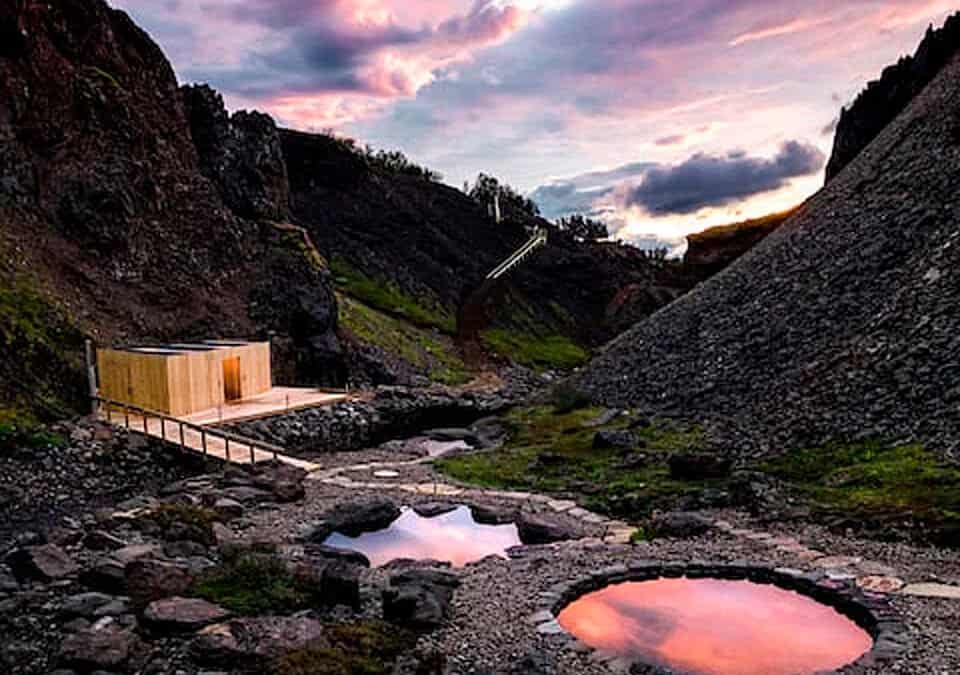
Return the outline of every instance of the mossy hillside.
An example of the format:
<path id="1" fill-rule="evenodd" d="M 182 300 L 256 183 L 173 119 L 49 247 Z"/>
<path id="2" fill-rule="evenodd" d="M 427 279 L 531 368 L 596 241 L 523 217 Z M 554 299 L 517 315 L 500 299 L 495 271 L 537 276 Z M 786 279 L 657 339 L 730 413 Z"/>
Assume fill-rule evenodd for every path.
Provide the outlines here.
<path id="1" fill-rule="evenodd" d="M 338 301 L 340 326 L 349 331 L 362 341 L 375 346 L 411 364 L 425 373 L 434 381 L 454 385 L 468 382 L 471 376 L 450 339 L 434 330 L 421 328 L 374 309 L 344 294 L 338 294 Z"/>
<path id="2" fill-rule="evenodd" d="M 321 605 L 318 588 L 295 577 L 282 559 L 271 553 L 234 553 L 226 558 L 221 565 L 207 572 L 193 585 L 190 594 L 202 598 L 226 608 L 239 615 L 250 616 L 269 614 L 287 614 Z"/>
<path id="3" fill-rule="evenodd" d="M 83 373 L 83 336 L 59 308 L 55 307 L 31 280 L 23 276 L 15 278 L 0 276 L 0 422 L 17 425 L 22 428 L 29 428 L 38 420 L 58 419 L 85 408 L 85 385 Z"/>
<path id="4" fill-rule="evenodd" d="M 635 419 L 629 414 L 621 415 L 612 422 L 598 427 L 590 425 L 604 410 L 588 407 L 558 413 L 553 406 L 537 406 L 516 409 L 505 417 L 510 433 L 509 440 L 498 450 L 465 455 L 437 461 L 438 469 L 458 480 L 482 486 L 529 490 L 546 493 L 585 495 L 586 506 L 609 514 L 638 519 L 647 516 L 654 508 L 711 485 L 709 481 L 694 484 L 671 480 L 666 460 L 670 454 L 697 449 L 701 443 L 701 430 L 680 431 L 664 421 L 634 429 L 647 446 L 641 452 L 649 456 L 649 462 L 624 464 L 624 451 L 617 449 L 595 449 L 593 443 L 596 431 L 624 429 Z"/>
<path id="5" fill-rule="evenodd" d="M 329 263 L 340 291 L 370 307 L 395 317 L 401 318 L 420 327 L 434 328 L 451 335 L 456 332 L 456 320 L 444 307 L 430 306 L 409 296 L 390 282 L 374 279 L 359 271 L 341 258 L 334 257 Z"/>
<path id="6" fill-rule="evenodd" d="M 819 448 L 798 450 L 765 464 L 762 469 L 792 485 L 799 493 L 807 498 L 816 512 L 841 516 L 870 523 L 915 523 L 924 535 L 942 544 L 960 547 L 960 468 L 941 459 L 919 444 L 897 445 L 876 441 L 851 444 L 837 443 Z"/>
<path id="7" fill-rule="evenodd" d="M 323 639 L 316 644 L 290 653 L 274 662 L 269 671 L 271 675 L 388 675 L 393 672 L 397 658 L 415 647 L 415 636 L 392 625 L 377 621 L 330 625 L 325 629 Z"/>
<path id="8" fill-rule="evenodd" d="M 550 335 L 542 336 L 536 333 L 519 331 L 507 328 L 495 328 L 481 333 L 481 340 L 488 349 L 518 364 L 537 369 L 548 369 L 569 370 L 582 365 L 589 359 L 589 352 L 567 337 L 560 335 Z"/>

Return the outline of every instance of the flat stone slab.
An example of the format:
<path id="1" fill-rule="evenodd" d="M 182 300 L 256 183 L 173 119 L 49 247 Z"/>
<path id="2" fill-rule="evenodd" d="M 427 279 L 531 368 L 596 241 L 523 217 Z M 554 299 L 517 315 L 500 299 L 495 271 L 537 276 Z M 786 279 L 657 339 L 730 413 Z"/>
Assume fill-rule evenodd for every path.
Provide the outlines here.
<path id="1" fill-rule="evenodd" d="M 851 567 L 860 564 L 863 560 L 862 558 L 849 556 L 827 556 L 815 560 L 813 564 L 818 567 L 823 568 L 834 568 Z"/>
<path id="2" fill-rule="evenodd" d="M 546 503 L 553 510 L 559 512 L 567 511 L 577 507 L 577 503 L 573 501 L 565 500 L 553 500 Z"/>
<path id="3" fill-rule="evenodd" d="M 858 578 L 856 582 L 858 587 L 865 591 L 874 593 L 887 594 L 893 593 L 899 591 L 904 588 L 905 582 L 901 579 L 895 577 L 885 576 L 871 575 Z"/>
<path id="4" fill-rule="evenodd" d="M 917 583 L 905 585 L 899 593 L 910 596 L 934 598 L 941 598 L 955 600 L 960 600 L 960 586 L 953 586 L 944 584 L 932 583 Z"/>

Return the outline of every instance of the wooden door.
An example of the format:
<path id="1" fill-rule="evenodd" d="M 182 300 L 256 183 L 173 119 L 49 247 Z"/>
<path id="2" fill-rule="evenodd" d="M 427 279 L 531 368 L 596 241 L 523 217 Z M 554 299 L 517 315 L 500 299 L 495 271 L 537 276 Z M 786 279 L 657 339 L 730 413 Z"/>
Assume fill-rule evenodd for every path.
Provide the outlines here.
<path id="1" fill-rule="evenodd" d="M 240 357 L 228 357 L 223 360 L 224 397 L 226 401 L 235 401 L 241 399 L 241 378 Z"/>

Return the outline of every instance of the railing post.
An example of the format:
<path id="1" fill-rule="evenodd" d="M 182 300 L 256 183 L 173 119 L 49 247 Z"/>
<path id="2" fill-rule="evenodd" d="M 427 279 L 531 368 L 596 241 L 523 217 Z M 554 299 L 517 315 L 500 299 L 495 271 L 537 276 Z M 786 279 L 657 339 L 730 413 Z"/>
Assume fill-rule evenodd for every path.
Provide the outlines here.
<path id="1" fill-rule="evenodd" d="M 201 438 L 202 452 L 204 457 L 206 457 L 208 453 L 207 442 L 206 430 L 201 428 Z"/>
<path id="2" fill-rule="evenodd" d="M 256 462 L 255 459 L 255 455 L 254 444 L 251 442 L 249 445 L 250 461 L 252 467 Z"/>
<path id="3" fill-rule="evenodd" d="M 141 410 L 143 417 L 143 430 L 145 435 L 149 435 L 148 424 L 148 415 L 146 410 Z"/>
<path id="4" fill-rule="evenodd" d="M 106 405 L 106 417 L 108 424 L 112 422 L 111 413 L 112 409 L 112 405 L 108 403 Z"/>
<path id="5" fill-rule="evenodd" d="M 229 463 L 230 461 L 230 448 L 229 446 L 230 440 L 228 436 L 224 436 L 225 444 L 225 454 L 226 462 Z"/>
<path id="6" fill-rule="evenodd" d="M 184 425 L 181 420 L 179 423 L 179 436 L 180 440 L 181 452 L 185 452 L 186 448 L 184 434 Z"/>
<path id="7" fill-rule="evenodd" d="M 165 427 L 166 418 L 162 417 L 160 418 L 161 430 L 161 439 L 165 442 L 166 442 L 166 438 Z"/>
<path id="8" fill-rule="evenodd" d="M 129 411 L 129 407 L 125 404 L 123 406 L 124 414 L 124 418 L 125 428 L 129 429 L 130 427 Z"/>

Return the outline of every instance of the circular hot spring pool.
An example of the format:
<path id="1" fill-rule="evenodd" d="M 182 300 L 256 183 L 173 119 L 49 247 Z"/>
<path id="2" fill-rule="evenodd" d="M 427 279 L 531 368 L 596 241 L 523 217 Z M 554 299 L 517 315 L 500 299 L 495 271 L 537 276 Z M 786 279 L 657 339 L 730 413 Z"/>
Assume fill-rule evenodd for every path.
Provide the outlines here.
<path id="1" fill-rule="evenodd" d="M 855 622 L 832 607 L 794 591 L 749 581 L 682 577 L 618 583 L 581 596 L 562 609 L 556 619 L 565 630 L 586 645 L 614 655 L 679 672 L 700 675 L 805 675 L 834 670 L 855 662 L 873 647 L 872 636 Z"/>

